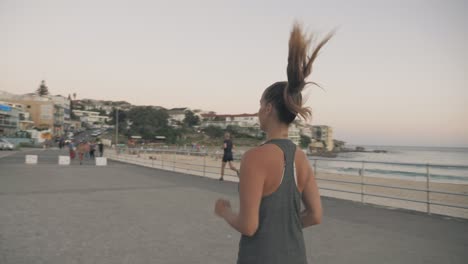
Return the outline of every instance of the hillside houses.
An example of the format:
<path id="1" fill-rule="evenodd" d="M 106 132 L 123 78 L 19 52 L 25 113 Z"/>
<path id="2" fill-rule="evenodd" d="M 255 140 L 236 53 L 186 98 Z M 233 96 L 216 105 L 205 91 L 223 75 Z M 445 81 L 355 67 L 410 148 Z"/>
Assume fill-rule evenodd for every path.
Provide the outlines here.
<path id="1" fill-rule="evenodd" d="M 57 95 L 39 96 L 35 94 L 15 95 L 0 91 L 0 135 L 14 135 L 17 131 L 28 130 L 32 128 L 49 129 L 53 135 L 63 135 L 66 131 L 70 131 L 83 125 L 93 126 L 98 125 L 107 125 L 112 118 L 110 114 L 116 109 L 120 111 L 131 111 L 135 106 L 125 101 L 113 101 L 86 99 L 73 99 Z M 224 130 L 228 129 L 260 139 L 263 135 L 257 113 L 226 114 L 218 114 L 212 111 L 204 111 L 200 109 L 192 109 L 188 107 L 181 107 L 166 109 L 160 106 L 149 106 L 156 109 L 167 111 L 169 125 L 176 128 L 185 126 L 184 121 L 188 114 L 198 116 L 199 122 L 195 125 L 190 125 L 198 131 L 211 126 L 217 127 Z M 301 135 L 311 138 L 311 148 L 320 151 L 332 151 L 334 147 L 333 130 L 330 126 L 313 126 L 297 119 L 289 128 L 289 138 L 299 146 Z M 132 124 L 129 119 L 127 124 Z"/>

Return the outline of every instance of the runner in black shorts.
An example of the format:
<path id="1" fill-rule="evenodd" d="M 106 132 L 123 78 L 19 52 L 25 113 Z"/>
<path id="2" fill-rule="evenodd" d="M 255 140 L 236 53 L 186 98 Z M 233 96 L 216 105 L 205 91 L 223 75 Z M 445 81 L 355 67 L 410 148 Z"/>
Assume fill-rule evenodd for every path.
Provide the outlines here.
<path id="1" fill-rule="evenodd" d="M 230 138 L 230 133 L 226 132 L 224 136 L 225 138 L 223 145 L 224 152 L 222 161 L 221 172 L 221 176 L 218 180 L 223 181 L 224 179 L 224 170 L 227 162 L 228 163 L 231 170 L 235 171 L 237 175 L 239 174 L 239 170 L 233 166 L 232 161 L 233 163 L 233 152 L 232 154 L 233 145 L 232 141 Z"/>

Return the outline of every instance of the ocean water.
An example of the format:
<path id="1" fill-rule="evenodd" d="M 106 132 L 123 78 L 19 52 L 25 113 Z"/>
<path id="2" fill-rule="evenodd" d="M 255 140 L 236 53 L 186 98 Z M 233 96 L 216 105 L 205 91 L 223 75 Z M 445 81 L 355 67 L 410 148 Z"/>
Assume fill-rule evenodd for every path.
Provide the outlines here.
<path id="1" fill-rule="evenodd" d="M 318 158 L 317 162 L 317 171 L 322 171 L 359 176 L 359 172 L 363 172 L 365 176 L 406 179 L 411 179 L 419 181 L 425 181 L 428 173 L 432 182 L 445 182 L 463 184 L 468 184 L 468 148 L 428 147 L 411 147 L 389 146 L 364 146 L 366 150 L 386 150 L 388 153 L 364 153 L 360 152 L 340 153 L 337 158 Z M 313 166 L 315 157 L 310 159 Z M 397 163 L 395 164 L 386 164 L 388 163 Z"/>

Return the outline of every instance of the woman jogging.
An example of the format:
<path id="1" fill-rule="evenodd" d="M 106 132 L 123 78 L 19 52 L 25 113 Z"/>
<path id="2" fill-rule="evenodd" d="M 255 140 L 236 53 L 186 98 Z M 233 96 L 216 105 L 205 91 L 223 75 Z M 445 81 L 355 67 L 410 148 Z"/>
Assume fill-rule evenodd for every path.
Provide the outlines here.
<path id="1" fill-rule="evenodd" d="M 303 34 L 300 26 L 295 24 L 290 35 L 287 74 L 288 81 L 277 82 L 268 87 L 261 96 L 260 107 L 258 114 L 261 128 L 267 134 L 267 141 L 262 145 L 252 149 L 245 153 L 242 159 L 239 181 L 239 190 L 240 208 L 238 213 L 232 211 L 229 201 L 222 199 L 218 199 L 215 204 L 215 213 L 242 234 L 239 246 L 237 263 L 286 263 L 290 264 L 307 263 L 305 246 L 302 229 L 320 223 L 322 218 L 322 210 L 319 192 L 311 166 L 304 152 L 288 139 L 288 128 L 298 115 L 305 119 L 311 116 L 311 110 L 303 106 L 303 102 L 301 92 L 306 85 L 305 79 L 311 72 L 313 63 L 319 51 L 328 41 L 333 34 L 330 34 L 318 44 L 309 56 L 307 56 L 311 39 Z M 305 207 L 301 212 L 301 201 Z"/>

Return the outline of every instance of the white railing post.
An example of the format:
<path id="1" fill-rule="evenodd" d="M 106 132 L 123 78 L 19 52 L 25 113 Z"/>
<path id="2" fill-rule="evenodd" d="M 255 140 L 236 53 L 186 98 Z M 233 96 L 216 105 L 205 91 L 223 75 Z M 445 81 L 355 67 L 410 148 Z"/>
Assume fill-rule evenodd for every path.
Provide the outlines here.
<path id="1" fill-rule="evenodd" d="M 427 202 L 427 212 L 428 214 L 432 213 L 430 211 L 430 177 L 429 164 L 426 164 L 426 184 Z"/>
<path id="2" fill-rule="evenodd" d="M 317 176 L 317 159 L 315 159 L 314 162 L 314 174 L 316 178 Z"/>
<path id="3" fill-rule="evenodd" d="M 359 171 L 361 183 L 361 202 L 364 203 L 364 175 L 365 161 L 363 161 L 362 164 L 360 171 Z"/>
<path id="4" fill-rule="evenodd" d="M 206 174 L 206 153 L 203 158 L 203 175 L 205 178 Z"/>

